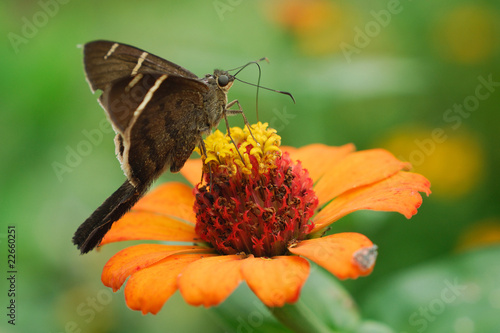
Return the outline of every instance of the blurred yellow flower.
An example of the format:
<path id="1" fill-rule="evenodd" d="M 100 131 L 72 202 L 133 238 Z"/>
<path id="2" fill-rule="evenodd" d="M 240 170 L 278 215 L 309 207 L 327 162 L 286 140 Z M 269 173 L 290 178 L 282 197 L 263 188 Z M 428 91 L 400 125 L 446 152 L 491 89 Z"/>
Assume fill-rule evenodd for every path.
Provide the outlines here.
<path id="1" fill-rule="evenodd" d="M 477 63 L 492 57 L 499 42 L 497 31 L 497 25 L 500 19 L 494 10 L 481 5 L 463 4 L 456 7 L 444 15 L 432 31 L 434 39 L 435 46 L 444 58 L 459 63 Z"/>
<path id="2" fill-rule="evenodd" d="M 433 184 L 433 191 L 436 196 L 453 199 L 463 196 L 473 189 L 481 180 L 483 176 L 485 158 L 483 148 L 476 137 L 471 134 L 448 131 L 439 128 L 435 129 L 420 127 L 402 127 L 394 130 L 378 145 L 393 152 L 397 158 L 410 162 L 416 172 L 425 174 Z"/>

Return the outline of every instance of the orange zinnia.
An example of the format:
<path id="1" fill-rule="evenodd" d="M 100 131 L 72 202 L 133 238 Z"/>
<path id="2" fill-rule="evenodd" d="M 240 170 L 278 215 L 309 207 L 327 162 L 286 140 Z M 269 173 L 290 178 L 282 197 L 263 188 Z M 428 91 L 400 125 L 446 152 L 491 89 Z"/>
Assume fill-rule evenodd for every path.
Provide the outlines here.
<path id="1" fill-rule="evenodd" d="M 280 137 L 265 124 L 252 125 L 252 134 L 247 129 L 232 128 L 231 133 L 239 152 L 228 137 L 217 131 L 205 140 L 206 152 L 203 165 L 201 160 L 189 160 L 181 172 L 195 188 L 176 182 L 167 183 L 158 187 L 139 201 L 132 210 L 115 223 L 100 245 L 127 240 L 158 240 L 176 242 L 188 242 L 194 245 L 141 244 L 127 248 L 114 255 L 103 268 L 102 282 L 117 291 L 130 275 L 125 290 L 126 302 L 131 309 L 156 314 L 171 295 L 179 289 L 186 302 L 192 305 L 214 306 L 224 301 L 243 279 L 266 306 L 278 307 L 297 301 L 302 287 L 309 274 L 308 258 L 341 279 L 354 278 L 370 274 L 375 263 L 376 247 L 367 237 L 358 233 L 340 233 L 321 237 L 328 226 L 348 213 L 364 209 L 399 212 L 409 218 L 416 213 L 422 202 L 420 192 L 430 193 L 430 182 L 421 175 L 404 171 L 410 168 L 410 164 L 399 161 L 387 151 L 378 149 L 355 152 L 352 144 L 336 147 L 315 144 L 300 148 L 280 147 Z M 203 168 L 205 176 L 204 183 L 199 183 Z"/>

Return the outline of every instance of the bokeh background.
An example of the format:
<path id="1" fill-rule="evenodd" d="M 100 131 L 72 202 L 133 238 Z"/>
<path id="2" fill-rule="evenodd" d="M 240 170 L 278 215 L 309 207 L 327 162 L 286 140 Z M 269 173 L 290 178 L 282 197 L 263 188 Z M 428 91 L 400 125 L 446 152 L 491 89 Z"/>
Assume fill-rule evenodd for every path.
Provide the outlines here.
<path id="1" fill-rule="evenodd" d="M 286 145 L 300 146 L 316 142 L 339 146 L 352 141 L 360 149 L 383 147 L 392 151 L 398 158 L 412 162 L 415 170 L 431 179 L 433 193 L 410 221 L 395 213 L 359 212 L 346 217 L 335 224 L 330 232 L 355 231 L 363 233 L 379 246 L 379 258 L 372 276 L 339 283 L 351 293 L 362 317 L 383 323 L 397 332 L 498 332 L 500 325 L 500 139 L 500 2 L 492 0 L 422 1 L 401 0 L 219 1 L 152 1 L 10 0 L 0 2 L 1 120 L 0 208 L 1 332 L 284 332 L 288 331 L 266 315 L 244 327 L 238 325 L 260 307 L 244 284 L 224 303 L 234 311 L 232 328 L 219 309 L 194 308 L 186 305 L 177 293 L 157 316 L 145 315 L 127 309 L 121 291 L 114 294 L 100 283 L 102 265 L 123 245 L 115 244 L 81 257 L 70 241 L 74 231 L 106 197 L 123 182 L 124 177 L 114 156 L 113 134 L 101 126 L 105 116 L 85 82 L 80 45 L 95 39 L 107 39 L 134 45 L 184 66 L 200 76 L 217 68 L 233 68 L 266 55 L 271 64 L 262 63 L 262 85 L 294 93 L 296 105 L 285 96 L 261 90 L 259 98 L 259 118 L 277 129 Z M 16 326 L 7 324 L 7 226 L 16 226 L 17 311 Z M 251 123 L 255 121 L 255 87 L 236 83 L 229 96 L 240 100 Z M 241 73 L 241 78 L 255 83 L 258 70 L 251 66 Z M 183 179 L 178 175 L 165 174 L 158 182 Z M 241 117 L 230 118 L 232 126 L 242 126 Z M 101 133 L 91 139 L 88 133 Z"/>

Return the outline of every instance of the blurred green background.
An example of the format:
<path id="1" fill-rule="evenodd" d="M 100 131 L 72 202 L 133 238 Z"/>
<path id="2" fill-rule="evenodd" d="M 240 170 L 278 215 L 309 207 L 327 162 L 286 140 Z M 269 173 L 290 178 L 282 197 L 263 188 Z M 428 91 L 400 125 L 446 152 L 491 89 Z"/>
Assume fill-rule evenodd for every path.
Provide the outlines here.
<path id="1" fill-rule="evenodd" d="M 80 45 L 95 39 L 107 39 L 137 46 L 176 63 L 201 76 L 218 68 L 229 69 L 266 56 L 271 64 L 262 64 L 262 86 L 293 92 L 298 104 L 294 104 L 285 96 L 261 90 L 259 100 L 260 119 L 277 128 L 285 145 L 300 146 L 316 142 L 339 146 L 352 141 L 360 149 L 383 147 L 392 151 L 398 158 L 412 162 L 416 171 L 431 179 L 433 193 L 410 221 L 395 213 L 356 212 L 335 224 L 330 232 L 355 231 L 363 233 L 379 246 L 379 258 L 372 276 L 340 283 L 353 295 L 363 317 L 385 323 L 396 332 L 498 332 L 500 325 L 500 180 L 499 117 L 500 93 L 500 2 L 491 0 L 425 1 L 329 1 L 325 0 L 295 1 L 96 1 L 62 0 L 0 1 L 1 59 L 0 101 L 2 108 L 0 182 L 0 244 L 2 275 L 0 288 L 1 332 L 230 332 L 287 331 L 269 320 L 246 328 L 225 325 L 218 309 L 193 308 L 185 304 L 177 292 L 157 316 L 145 315 L 127 309 L 122 291 L 114 294 L 100 283 L 100 271 L 107 260 L 124 245 L 115 244 L 82 257 L 71 243 L 72 233 L 125 179 L 114 156 L 113 134 L 99 129 L 105 116 L 85 81 Z M 17 314 L 15 327 L 7 323 L 7 226 L 15 226 L 17 238 Z M 255 87 L 236 83 L 228 96 L 240 101 L 250 122 L 255 122 Z M 238 302 L 243 305 L 236 315 L 245 318 L 256 311 L 256 297 L 249 298 L 244 285 L 226 301 L 225 307 Z M 249 66 L 239 77 L 256 83 L 257 69 Z M 86 134 L 98 130 L 103 138 L 92 142 Z M 182 176 L 165 174 L 158 181 L 181 180 Z M 241 117 L 230 118 L 231 126 L 242 126 Z"/>

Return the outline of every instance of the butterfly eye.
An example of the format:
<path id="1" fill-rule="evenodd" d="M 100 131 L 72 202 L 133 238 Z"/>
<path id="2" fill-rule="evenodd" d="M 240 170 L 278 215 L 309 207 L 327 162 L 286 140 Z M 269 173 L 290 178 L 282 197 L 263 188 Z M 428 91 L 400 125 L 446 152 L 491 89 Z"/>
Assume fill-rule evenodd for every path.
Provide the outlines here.
<path id="1" fill-rule="evenodd" d="M 218 78 L 218 82 L 219 86 L 225 86 L 229 83 L 229 79 L 227 75 L 220 75 Z"/>

